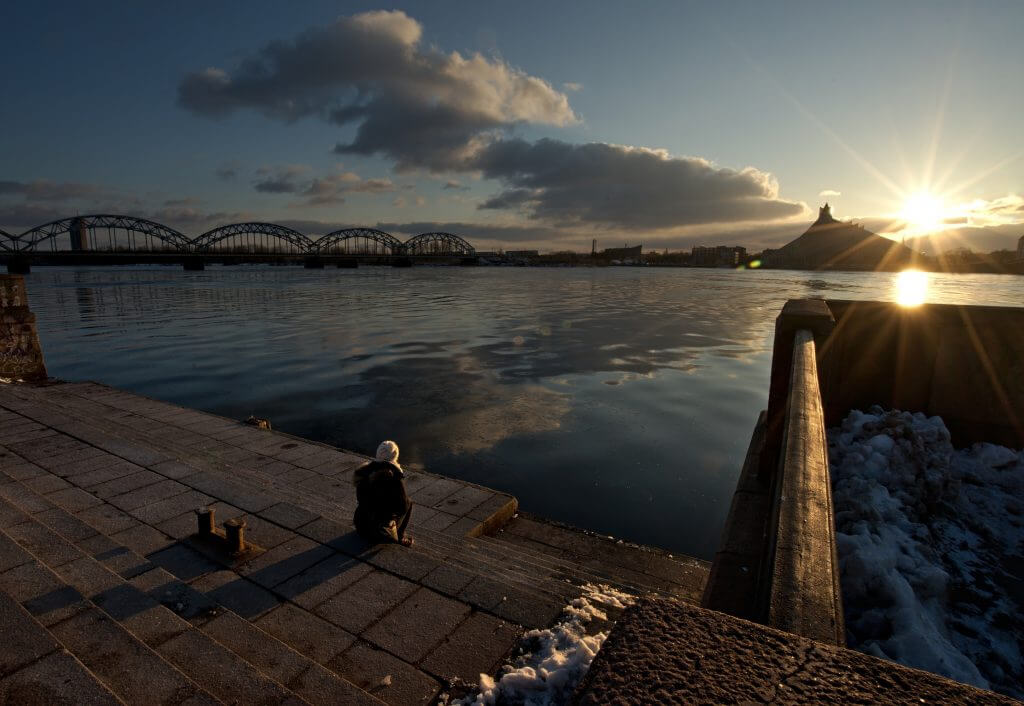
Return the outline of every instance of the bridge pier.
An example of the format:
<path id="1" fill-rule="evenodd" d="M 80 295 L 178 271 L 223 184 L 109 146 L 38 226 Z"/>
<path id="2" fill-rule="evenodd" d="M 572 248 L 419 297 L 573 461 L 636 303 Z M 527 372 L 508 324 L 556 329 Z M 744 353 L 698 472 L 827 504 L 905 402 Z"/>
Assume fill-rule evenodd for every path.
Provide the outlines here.
<path id="1" fill-rule="evenodd" d="M 190 256 L 183 259 L 182 263 L 184 271 L 203 271 L 205 268 L 205 263 L 202 257 L 196 256 Z"/>
<path id="2" fill-rule="evenodd" d="M 304 267 L 307 269 L 323 269 L 325 265 L 321 257 L 315 256 L 309 256 L 304 259 Z"/>
<path id="3" fill-rule="evenodd" d="M 358 259 L 354 258 L 342 258 L 337 261 L 336 266 L 338 268 L 358 268 Z"/>
<path id="4" fill-rule="evenodd" d="M 30 260 L 26 257 L 16 255 L 12 255 L 8 257 L 6 265 L 8 274 L 13 275 L 20 275 L 29 274 L 31 270 Z"/>
<path id="5" fill-rule="evenodd" d="M 393 267 L 412 267 L 413 265 L 412 259 L 408 257 L 396 257 L 392 259 L 391 263 Z"/>

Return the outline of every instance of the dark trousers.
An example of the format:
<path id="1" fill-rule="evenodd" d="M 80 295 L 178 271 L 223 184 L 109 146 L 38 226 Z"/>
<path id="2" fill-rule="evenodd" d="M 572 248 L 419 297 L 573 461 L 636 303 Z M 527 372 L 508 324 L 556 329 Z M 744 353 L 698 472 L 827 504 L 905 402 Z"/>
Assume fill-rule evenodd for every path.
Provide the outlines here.
<path id="1" fill-rule="evenodd" d="M 404 515 L 396 519 L 397 531 L 397 537 L 399 542 L 403 539 L 407 528 L 411 518 L 412 502 L 407 500 L 406 511 Z"/>

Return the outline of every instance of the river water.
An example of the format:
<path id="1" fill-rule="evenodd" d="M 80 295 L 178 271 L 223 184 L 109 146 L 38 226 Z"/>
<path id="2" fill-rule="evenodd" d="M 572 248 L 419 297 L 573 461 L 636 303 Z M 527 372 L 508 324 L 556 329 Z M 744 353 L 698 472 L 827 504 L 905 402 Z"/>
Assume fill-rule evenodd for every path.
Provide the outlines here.
<path id="1" fill-rule="evenodd" d="M 766 404 L 774 317 L 789 297 L 895 300 L 895 274 L 639 268 L 383 268 L 305 270 L 297 267 L 237 266 L 188 272 L 166 267 L 73 269 L 36 267 L 26 278 L 50 375 L 69 380 L 94 380 L 171 402 L 239 419 L 253 414 L 270 419 L 275 428 L 369 454 L 384 437 L 399 442 L 402 461 L 513 493 L 525 510 L 607 534 L 708 559 L 713 556 L 753 425 Z M 987 275 L 929 275 L 928 301 L 1020 306 L 1024 299 L 1024 278 Z"/>

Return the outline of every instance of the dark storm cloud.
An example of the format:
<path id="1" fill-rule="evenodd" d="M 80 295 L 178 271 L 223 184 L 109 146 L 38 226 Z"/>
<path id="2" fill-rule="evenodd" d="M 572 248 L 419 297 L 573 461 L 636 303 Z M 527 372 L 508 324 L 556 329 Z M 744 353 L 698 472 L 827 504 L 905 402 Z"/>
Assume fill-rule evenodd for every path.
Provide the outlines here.
<path id="1" fill-rule="evenodd" d="M 441 189 L 446 190 L 467 190 L 470 188 L 464 185 L 457 180 L 448 180 Z"/>
<path id="2" fill-rule="evenodd" d="M 464 238 L 472 243 L 476 240 L 499 242 L 537 242 L 546 241 L 553 242 L 565 237 L 566 233 L 540 225 L 503 225 L 457 222 L 445 222 L 425 221 L 423 222 L 380 222 L 374 227 L 398 236 L 409 236 L 429 232 L 449 232 Z"/>
<path id="3" fill-rule="evenodd" d="M 717 167 L 702 158 L 670 156 L 664 151 L 600 143 L 572 144 L 548 138 L 532 143 L 517 139 L 494 142 L 478 153 L 473 163 L 486 177 L 502 181 L 508 188 L 480 205 L 483 209 L 516 209 L 534 218 L 565 225 L 583 224 L 656 230 L 690 225 L 790 219 L 805 212 L 805 205 L 778 199 L 778 186 L 772 175 L 753 168 L 738 170 Z"/>
<path id="4" fill-rule="evenodd" d="M 238 165 L 232 163 L 223 165 L 215 170 L 215 174 L 221 181 L 231 181 L 235 179 L 240 171 Z"/>
<path id="5" fill-rule="evenodd" d="M 312 115 L 339 125 L 356 125 L 355 139 L 335 147 L 337 153 L 371 154 L 380 153 L 391 157 L 399 168 L 426 168 L 437 171 L 465 168 L 465 164 L 499 127 L 525 122 L 564 125 L 577 121 L 566 96 L 545 81 L 514 68 L 499 59 L 448 53 L 420 45 L 422 25 L 400 11 L 375 11 L 341 18 L 326 27 L 311 28 L 289 41 L 271 42 L 243 60 L 232 73 L 216 67 L 188 74 L 178 85 L 178 103 L 195 114 L 216 118 L 246 107 L 287 123 Z"/>
<path id="6" fill-rule="evenodd" d="M 252 183 L 255 190 L 262 193 L 297 193 L 300 189 L 298 179 L 308 171 L 308 167 L 301 165 L 285 165 L 274 167 L 263 166 L 256 170 L 256 180 Z"/>
<path id="7" fill-rule="evenodd" d="M 257 178 L 253 183 L 255 190 L 264 193 L 301 195 L 305 199 L 292 205 L 318 206 L 333 205 L 344 203 L 346 193 L 363 193 L 376 194 L 394 191 L 396 187 L 389 179 L 381 178 L 364 179 L 354 172 L 348 171 L 337 171 L 320 177 L 304 178 L 310 168 L 302 165 L 261 166 L 256 173 Z"/>

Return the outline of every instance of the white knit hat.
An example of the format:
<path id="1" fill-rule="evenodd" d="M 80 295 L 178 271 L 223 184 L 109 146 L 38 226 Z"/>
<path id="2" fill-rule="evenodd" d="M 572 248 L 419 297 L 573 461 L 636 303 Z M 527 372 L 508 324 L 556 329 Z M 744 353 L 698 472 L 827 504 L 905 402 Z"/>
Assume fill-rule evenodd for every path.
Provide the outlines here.
<path id="1" fill-rule="evenodd" d="M 398 445 L 394 441 L 386 440 L 380 443 L 376 452 L 376 460 L 382 462 L 389 462 L 397 464 L 399 453 Z"/>

